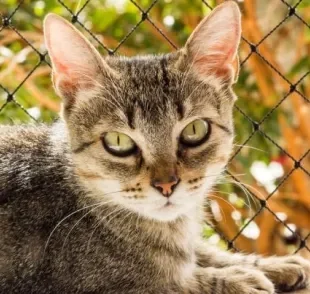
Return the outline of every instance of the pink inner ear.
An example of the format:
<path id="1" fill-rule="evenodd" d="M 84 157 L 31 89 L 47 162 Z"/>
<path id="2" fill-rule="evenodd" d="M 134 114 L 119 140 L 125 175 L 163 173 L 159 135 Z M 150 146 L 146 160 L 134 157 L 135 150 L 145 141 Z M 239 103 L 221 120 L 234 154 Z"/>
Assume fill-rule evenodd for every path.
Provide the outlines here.
<path id="1" fill-rule="evenodd" d="M 205 76 L 205 77 L 214 75 L 228 81 L 233 81 L 238 72 L 238 64 L 237 51 L 239 44 L 241 34 L 240 13 L 236 4 L 229 1 L 217 7 L 208 17 L 203 20 L 191 35 L 186 45 L 189 49 L 189 55 L 194 65 L 193 69 L 201 75 Z"/>
<path id="2" fill-rule="evenodd" d="M 56 68 L 57 72 L 59 72 L 63 74 L 68 74 L 68 66 L 67 66 L 62 63 L 56 58 L 54 58 L 54 62 L 57 69 Z"/>
<path id="3" fill-rule="evenodd" d="M 234 74 L 235 74 L 239 71 L 235 70 L 239 66 L 236 66 L 236 58 L 235 58 L 237 47 L 236 49 L 235 40 L 229 40 L 229 37 L 227 41 L 223 40 L 218 44 L 213 44 L 207 49 L 205 54 L 200 54 L 195 57 L 194 63 L 199 73 L 203 75 L 209 75 L 210 73 L 214 74 L 218 77 L 226 79 L 234 78 Z"/>
<path id="4" fill-rule="evenodd" d="M 234 74 L 238 71 L 234 69 L 238 67 L 236 65 L 236 60 L 233 56 L 235 51 L 232 49 L 229 50 L 227 55 L 216 54 L 212 54 L 206 55 L 200 57 L 196 57 L 196 59 L 194 62 L 199 73 L 206 76 L 212 74 L 220 78 L 227 79 L 234 78 Z"/>
<path id="5" fill-rule="evenodd" d="M 94 71 L 97 67 L 96 62 L 94 57 L 95 51 L 87 41 L 71 24 L 64 20 L 54 16 L 49 16 L 45 23 L 45 40 L 53 66 L 54 73 L 55 73 L 59 76 L 66 76 L 67 80 L 76 79 L 74 80 L 80 79 L 82 75 L 76 74 L 81 72 L 86 76 L 89 74 L 95 74 Z"/>
<path id="6" fill-rule="evenodd" d="M 87 78 L 88 77 L 82 78 L 76 73 L 72 72 L 70 73 L 70 68 L 65 66 L 61 64 L 59 66 L 64 68 L 62 69 L 57 71 L 53 71 L 53 78 L 56 89 L 61 90 L 59 91 L 63 93 L 70 92 L 71 94 L 75 94 L 79 88 L 84 89 L 84 90 L 91 89 L 94 85 L 92 80 Z"/>

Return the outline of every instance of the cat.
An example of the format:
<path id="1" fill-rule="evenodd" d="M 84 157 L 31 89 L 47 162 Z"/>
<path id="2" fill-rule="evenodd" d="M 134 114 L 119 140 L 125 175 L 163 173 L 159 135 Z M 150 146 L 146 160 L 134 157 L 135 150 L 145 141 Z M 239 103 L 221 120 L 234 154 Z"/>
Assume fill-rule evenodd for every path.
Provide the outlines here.
<path id="1" fill-rule="evenodd" d="M 232 149 L 233 133 L 232 110 L 236 97 L 231 88 L 238 76 L 237 54 L 241 33 L 241 15 L 236 3 L 228 1 L 218 7 L 198 25 L 182 49 L 167 55 L 126 57 L 101 57 L 89 42 L 69 23 L 60 17 L 52 14 L 47 15 L 44 22 L 45 41 L 53 68 L 52 78 L 57 94 L 63 98 L 62 120 L 52 125 L 12 126 L 0 126 L 0 293 L 37 293 L 176 294 L 259 294 L 307 288 L 310 274 L 310 263 L 299 256 L 262 258 L 254 255 L 249 256 L 221 251 L 208 245 L 201 237 L 205 196 L 225 167 Z"/>

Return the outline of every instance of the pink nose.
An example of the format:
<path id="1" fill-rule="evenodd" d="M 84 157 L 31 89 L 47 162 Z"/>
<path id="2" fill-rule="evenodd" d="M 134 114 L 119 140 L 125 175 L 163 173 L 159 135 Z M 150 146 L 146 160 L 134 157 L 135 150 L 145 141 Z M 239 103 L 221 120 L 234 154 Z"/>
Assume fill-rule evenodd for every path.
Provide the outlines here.
<path id="1" fill-rule="evenodd" d="M 162 193 L 163 196 L 168 197 L 171 195 L 178 184 L 180 180 L 179 179 L 177 176 L 171 176 L 169 182 L 163 182 L 159 180 L 153 180 L 152 182 L 152 186 Z"/>

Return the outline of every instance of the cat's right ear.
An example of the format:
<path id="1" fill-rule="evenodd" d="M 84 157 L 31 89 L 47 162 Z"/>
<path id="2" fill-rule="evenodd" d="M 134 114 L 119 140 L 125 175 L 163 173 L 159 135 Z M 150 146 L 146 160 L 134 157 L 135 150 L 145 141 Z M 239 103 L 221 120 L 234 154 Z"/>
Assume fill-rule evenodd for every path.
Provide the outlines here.
<path id="1" fill-rule="evenodd" d="M 53 73 L 53 83 L 58 94 L 63 97 L 65 108 L 69 109 L 75 102 L 77 91 L 81 89 L 87 89 L 92 87 L 98 82 L 97 79 L 101 72 L 112 71 L 93 46 L 73 25 L 61 17 L 54 14 L 49 14 L 45 17 L 44 24 L 44 31 L 45 43 L 52 63 Z"/>

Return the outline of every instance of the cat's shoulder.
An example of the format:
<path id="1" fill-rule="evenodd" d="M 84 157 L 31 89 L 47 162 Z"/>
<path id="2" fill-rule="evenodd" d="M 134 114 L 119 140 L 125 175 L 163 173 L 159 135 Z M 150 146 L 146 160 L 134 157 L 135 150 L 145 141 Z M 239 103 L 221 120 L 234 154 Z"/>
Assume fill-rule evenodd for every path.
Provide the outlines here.
<path id="1" fill-rule="evenodd" d="M 57 187 L 57 182 L 61 183 L 61 179 L 66 177 L 64 172 L 68 169 L 69 163 L 66 155 L 67 151 L 67 146 L 65 136 L 65 132 L 61 131 L 64 127 L 58 123 L 55 124 L 49 125 L 40 124 L 30 125 L 0 126 L 0 204 L 6 200 L 9 196 L 12 198 L 18 194 L 34 193 L 34 188 L 40 186 L 40 190 L 48 189 L 53 182 Z"/>
<path id="2" fill-rule="evenodd" d="M 31 163 L 36 163 L 35 166 L 47 167 L 56 161 L 61 162 L 65 161 L 65 155 L 68 151 L 67 144 L 67 136 L 64 125 L 61 123 L 57 122 L 51 125 L 41 124 L 25 125 L 3 126 L 5 125 L 0 126 L 0 167 L 4 170 L 10 169 L 15 163 L 15 169 L 21 169 L 22 165 L 30 166 L 27 168 L 35 169 Z"/>
<path id="3" fill-rule="evenodd" d="M 49 131 L 49 127 L 43 124 L 39 124 L 37 125 L 0 125 L 0 146 L 7 146 L 8 143 L 14 144 L 18 143 L 20 145 L 29 141 L 33 141 L 33 142 L 39 139 L 41 139 L 47 135 Z"/>
<path id="4" fill-rule="evenodd" d="M 27 150 L 31 151 L 37 148 L 45 146 L 46 147 L 53 144 L 53 138 L 57 132 L 61 132 L 62 129 L 65 129 L 61 123 L 56 123 L 51 125 L 41 124 L 17 125 L 0 125 L 0 153 L 9 153 L 12 151 L 15 153 L 22 150 L 26 151 Z"/>

